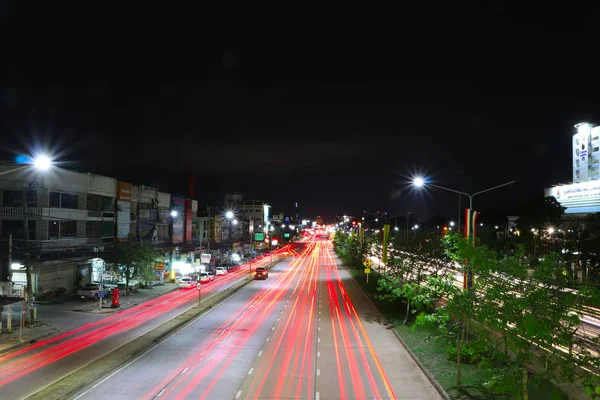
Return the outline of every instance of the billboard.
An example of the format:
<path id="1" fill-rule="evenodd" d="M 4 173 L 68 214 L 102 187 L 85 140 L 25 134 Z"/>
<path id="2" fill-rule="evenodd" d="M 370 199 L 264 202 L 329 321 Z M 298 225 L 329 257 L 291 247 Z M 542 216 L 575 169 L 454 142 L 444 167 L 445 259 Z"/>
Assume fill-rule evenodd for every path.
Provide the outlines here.
<path id="1" fill-rule="evenodd" d="M 125 182 L 117 181 L 117 188 L 116 214 L 117 220 L 117 241 L 122 242 L 127 241 L 130 231 L 131 209 L 132 192 L 133 188 L 132 184 Z"/>
<path id="2" fill-rule="evenodd" d="M 184 241 L 184 231 L 186 215 L 186 201 L 184 197 L 178 196 L 172 196 L 171 201 L 171 211 L 177 211 L 177 216 L 172 218 L 172 239 L 173 243 L 180 243 Z"/>
<path id="3" fill-rule="evenodd" d="M 568 185 L 558 186 L 547 189 L 545 189 L 545 196 L 550 196 L 555 198 L 563 206 L 568 208 L 565 211 L 566 214 L 581 213 L 589 213 L 600 212 L 600 181 L 589 181 Z"/>

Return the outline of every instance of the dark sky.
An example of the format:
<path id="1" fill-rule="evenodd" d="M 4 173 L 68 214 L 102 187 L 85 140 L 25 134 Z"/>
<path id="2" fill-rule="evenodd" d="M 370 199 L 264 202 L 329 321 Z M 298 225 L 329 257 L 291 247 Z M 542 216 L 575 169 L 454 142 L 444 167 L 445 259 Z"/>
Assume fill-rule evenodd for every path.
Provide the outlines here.
<path id="1" fill-rule="evenodd" d="M 572 125 L 583 120 L 599 123 L 598 11 L 561 3 L 553 9 L 546 3 L 500 1 L 388 3 L 241 1 L 195 2 L 193 6 L 152 5 L 106 10 L 84 3 L 26 2 L 0 3 L 2 33 L 0 128 L 5 159 L 46 146 L 79 170 L 96 172 L 139 183 L 159 184 L 165 190 L 183 191 L 184 168 L 189 165 L 198 176 L 200 202 L 220 202 L 225 191 L 242 191 L 247 198 L 262 198 L 274 203 L 274 212 L 289 212 L 295 201 L 312 214 L 350 213 L 360 209 L 416 212 L 423 218 L 438 213 L 456 213 L 458 197 L 433 190 L 422 196 L 407 189 L 407 177 L 416 172 L 425 173 L 439 185 L 472 192 L 515 179 L 517 184 L 477 199 L 476 208 L 511 207 L 553 183 L 570 182 Z"/>

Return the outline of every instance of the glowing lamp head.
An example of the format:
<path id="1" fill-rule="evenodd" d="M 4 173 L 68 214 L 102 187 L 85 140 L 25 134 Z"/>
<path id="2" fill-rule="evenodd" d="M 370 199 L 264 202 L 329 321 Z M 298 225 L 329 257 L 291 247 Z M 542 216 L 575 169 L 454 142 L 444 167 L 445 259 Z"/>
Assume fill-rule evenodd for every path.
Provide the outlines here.
<path id="1" fill-rule="evenodd" d="M 228 211 L 225 213 L 225 217 L 228 219 L 232 219 L 234 216 L 234 215 L 233 211 Z"/>
<path id="2" fill-rule="evenodd" d="M 417 177 L 413 179 L 413 185 L 416 187 L 420 187 L 424 186 L 425 182 L 425 180 L 421 177 Z"/>
<path id="3" fill-rule="evenodd" d="M 176 218 L 178 216 L 178 212 L 174 210 L 170 212 L 170 216 L 173 218 Z"/>
<path id="4" fill-rule="evenodd" d="M 50 158 L 44 155 L 41 155 L 36 157 L 33 161 L 33 166 L 37 169 L 42 171 L 47 170 L 52 166 L 52 162 Z"/>

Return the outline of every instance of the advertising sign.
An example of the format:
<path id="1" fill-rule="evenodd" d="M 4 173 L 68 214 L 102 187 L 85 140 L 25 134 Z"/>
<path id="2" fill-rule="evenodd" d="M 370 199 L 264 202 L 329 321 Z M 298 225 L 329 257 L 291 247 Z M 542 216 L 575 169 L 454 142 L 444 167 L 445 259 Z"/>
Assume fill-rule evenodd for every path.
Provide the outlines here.
<path id="1" fill-rule="evenodd" d="M 117 184 L 117 200 L 116 204 L 117 210 L 116 214 L 117 220 L 117 241 L 122 242 L 127 241 L 130 232 L 131 206 L 132 195 L 133 187 L 130 183 L 118 181 Z"/>
<path id="2" fill-rule="evenodd" d="M 201 254 L 201 263 L 204 264 L 209 264 L 211 260 L 211 254 Z"/>

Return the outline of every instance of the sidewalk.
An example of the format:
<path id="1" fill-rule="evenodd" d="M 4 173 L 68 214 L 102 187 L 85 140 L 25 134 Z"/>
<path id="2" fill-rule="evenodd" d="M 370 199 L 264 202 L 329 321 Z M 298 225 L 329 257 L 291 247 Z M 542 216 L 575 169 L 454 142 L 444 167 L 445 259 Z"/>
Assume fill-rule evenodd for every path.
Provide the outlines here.
<path id="1" fill-rule="evenodd" d="M 37 318 L 41 325 L 31 328 L 23 327 L 20 332 L 19 326 L 21 307 L 20 302 L 12 305 L 12 333 L 6 332 L 7 322 L 6 306 L 2 314 L 2 326 L 3 330 L 0 336 L 0 355 L 8 353 L 36 342 L 80 327 L 88 323 L 105 318 L 107 315 L 131 308 L 139 304 L 178 289 L 178 284 L 169 282 L 161 286 L 155 286 L 151 289 L 139 289 L 139 293 L 133 293 L 128 296 L 120 296 L 120 308 L 111 308 L 111 300 L 107 299 L 100 310 L 98 301 L 84 300 L 72 300 L 56 304 L 38 304 L 34 303 L 37 308 Z"/>

